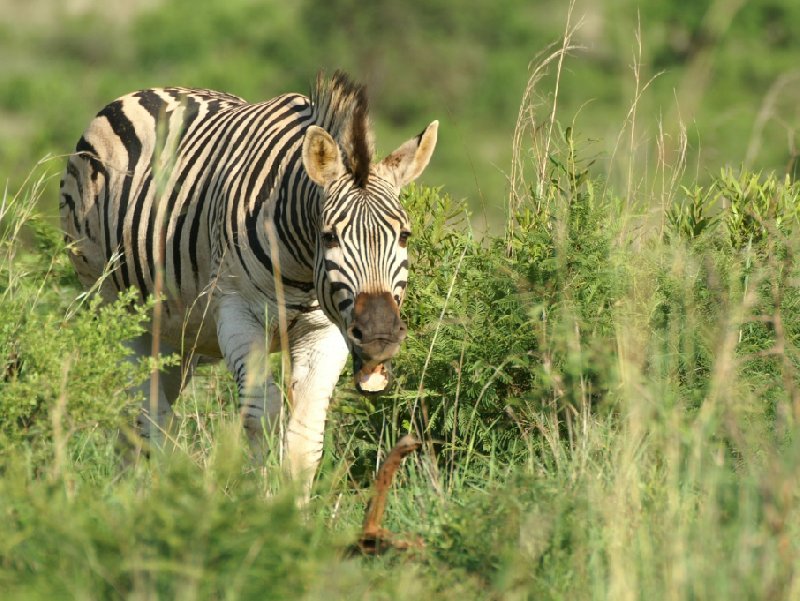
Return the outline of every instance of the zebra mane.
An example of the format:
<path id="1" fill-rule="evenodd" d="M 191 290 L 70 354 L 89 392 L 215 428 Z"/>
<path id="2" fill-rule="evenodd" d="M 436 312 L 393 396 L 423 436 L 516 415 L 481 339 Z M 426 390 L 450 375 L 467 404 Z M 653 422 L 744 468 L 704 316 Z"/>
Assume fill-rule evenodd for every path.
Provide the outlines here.
<path id="1" fill-rule="evenodd" d="M 327 130 L 341 148 L 345 164 L 353 176 L 356 184 L 361 187 L 366 186 L 371 159 L 374 153 L 374 141 L 369 122 L 366 86 L 353 82 L 344 72 L 337 70 L 330 79 L 325 78 L 324 73 L 320 72 L 310 95 L 315 124 Z"/>

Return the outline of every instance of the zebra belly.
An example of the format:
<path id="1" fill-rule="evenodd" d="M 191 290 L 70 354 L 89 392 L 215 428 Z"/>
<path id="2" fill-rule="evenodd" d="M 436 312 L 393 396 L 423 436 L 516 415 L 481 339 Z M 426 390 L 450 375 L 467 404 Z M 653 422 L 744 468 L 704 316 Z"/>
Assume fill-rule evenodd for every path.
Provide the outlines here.
<path id="1" fill-rule="evenodd" d="M 166 301 L 159 326 L 160 335 L 183 355 L 201 355 L 216 358 L 222 358 L 217 339 L 216 326 L 213 314 L 210 308 L 206 311 L 205 303 L 188 311 L 183 310 L 173 302 Z"/>

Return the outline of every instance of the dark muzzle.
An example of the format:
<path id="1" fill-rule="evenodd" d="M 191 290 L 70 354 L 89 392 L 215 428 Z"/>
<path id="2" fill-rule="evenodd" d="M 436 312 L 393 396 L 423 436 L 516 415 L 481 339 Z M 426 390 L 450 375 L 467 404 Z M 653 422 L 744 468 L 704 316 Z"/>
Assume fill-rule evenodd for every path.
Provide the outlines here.
<path id="1" fill-rule="evenodd" d="M 398 352 L 401 344 L 407 334 L 407 327 L 400 317 L 398 305 L 389 292 L 381 293 L 360 293 L 355 299 L 352 324 L 348 332 L 353 358 L 354 377 L 357 389 L 362 392 L 383 392 L 391 383 L 391 369 L 389 360 Z"/>

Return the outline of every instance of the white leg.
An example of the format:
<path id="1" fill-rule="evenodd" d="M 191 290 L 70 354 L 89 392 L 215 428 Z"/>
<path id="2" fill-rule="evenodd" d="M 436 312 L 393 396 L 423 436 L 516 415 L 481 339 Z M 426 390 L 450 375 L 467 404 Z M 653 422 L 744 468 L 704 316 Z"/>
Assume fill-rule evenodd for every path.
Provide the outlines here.
<path id="1" fill-rule="evenodd" d="M 316 470 L 322 454 L 325 422 L 330 398 L 347 359 L 348 349 L 344 339 L 337 327 L 329 322 L 319 311 L 299 317 L 290 333 L 291 339 L 290 344 L 292 360 L 291 384 L 289 394 L 291 406 L 285 441 L 285 455 L 291 477 L 303 486 L 304 496 L 308 499 Z"/>
<path id="2" fill-rule="evenodd" d="M 268 430 L 275 430 L 280 416 L 281 395 L 271 376 L 268 363 L 267 344 L 264 325 L 255 317 L 246 302 L 236 295 L 225 295 L 220 298 L 217 304 L 217 330 L 219 345 L 228 367 L 236 380 L 239 396 L 239 408 L 244 427 L 252 448 L 258 456 L 263 451 L 265 442 L 264 431 L 265 424 Z"/>

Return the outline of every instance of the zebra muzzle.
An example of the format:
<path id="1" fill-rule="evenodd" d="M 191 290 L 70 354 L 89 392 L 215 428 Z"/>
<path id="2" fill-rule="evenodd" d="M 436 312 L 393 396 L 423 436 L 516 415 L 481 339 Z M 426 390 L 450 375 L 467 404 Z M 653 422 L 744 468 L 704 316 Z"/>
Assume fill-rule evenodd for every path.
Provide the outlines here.
<path id="1" fill-rule="evenodd" d="M 353 320 L 347 332 L 353 357 L 353 370 L 356 388 L 363 393 L 377 393 L 387 389 L 391 381 L 391 358 L 396 355 L 407 334 L 407 328 L 399 314 L 399 307 L 390 293 L 359 293 L 354 301 Z"/>

